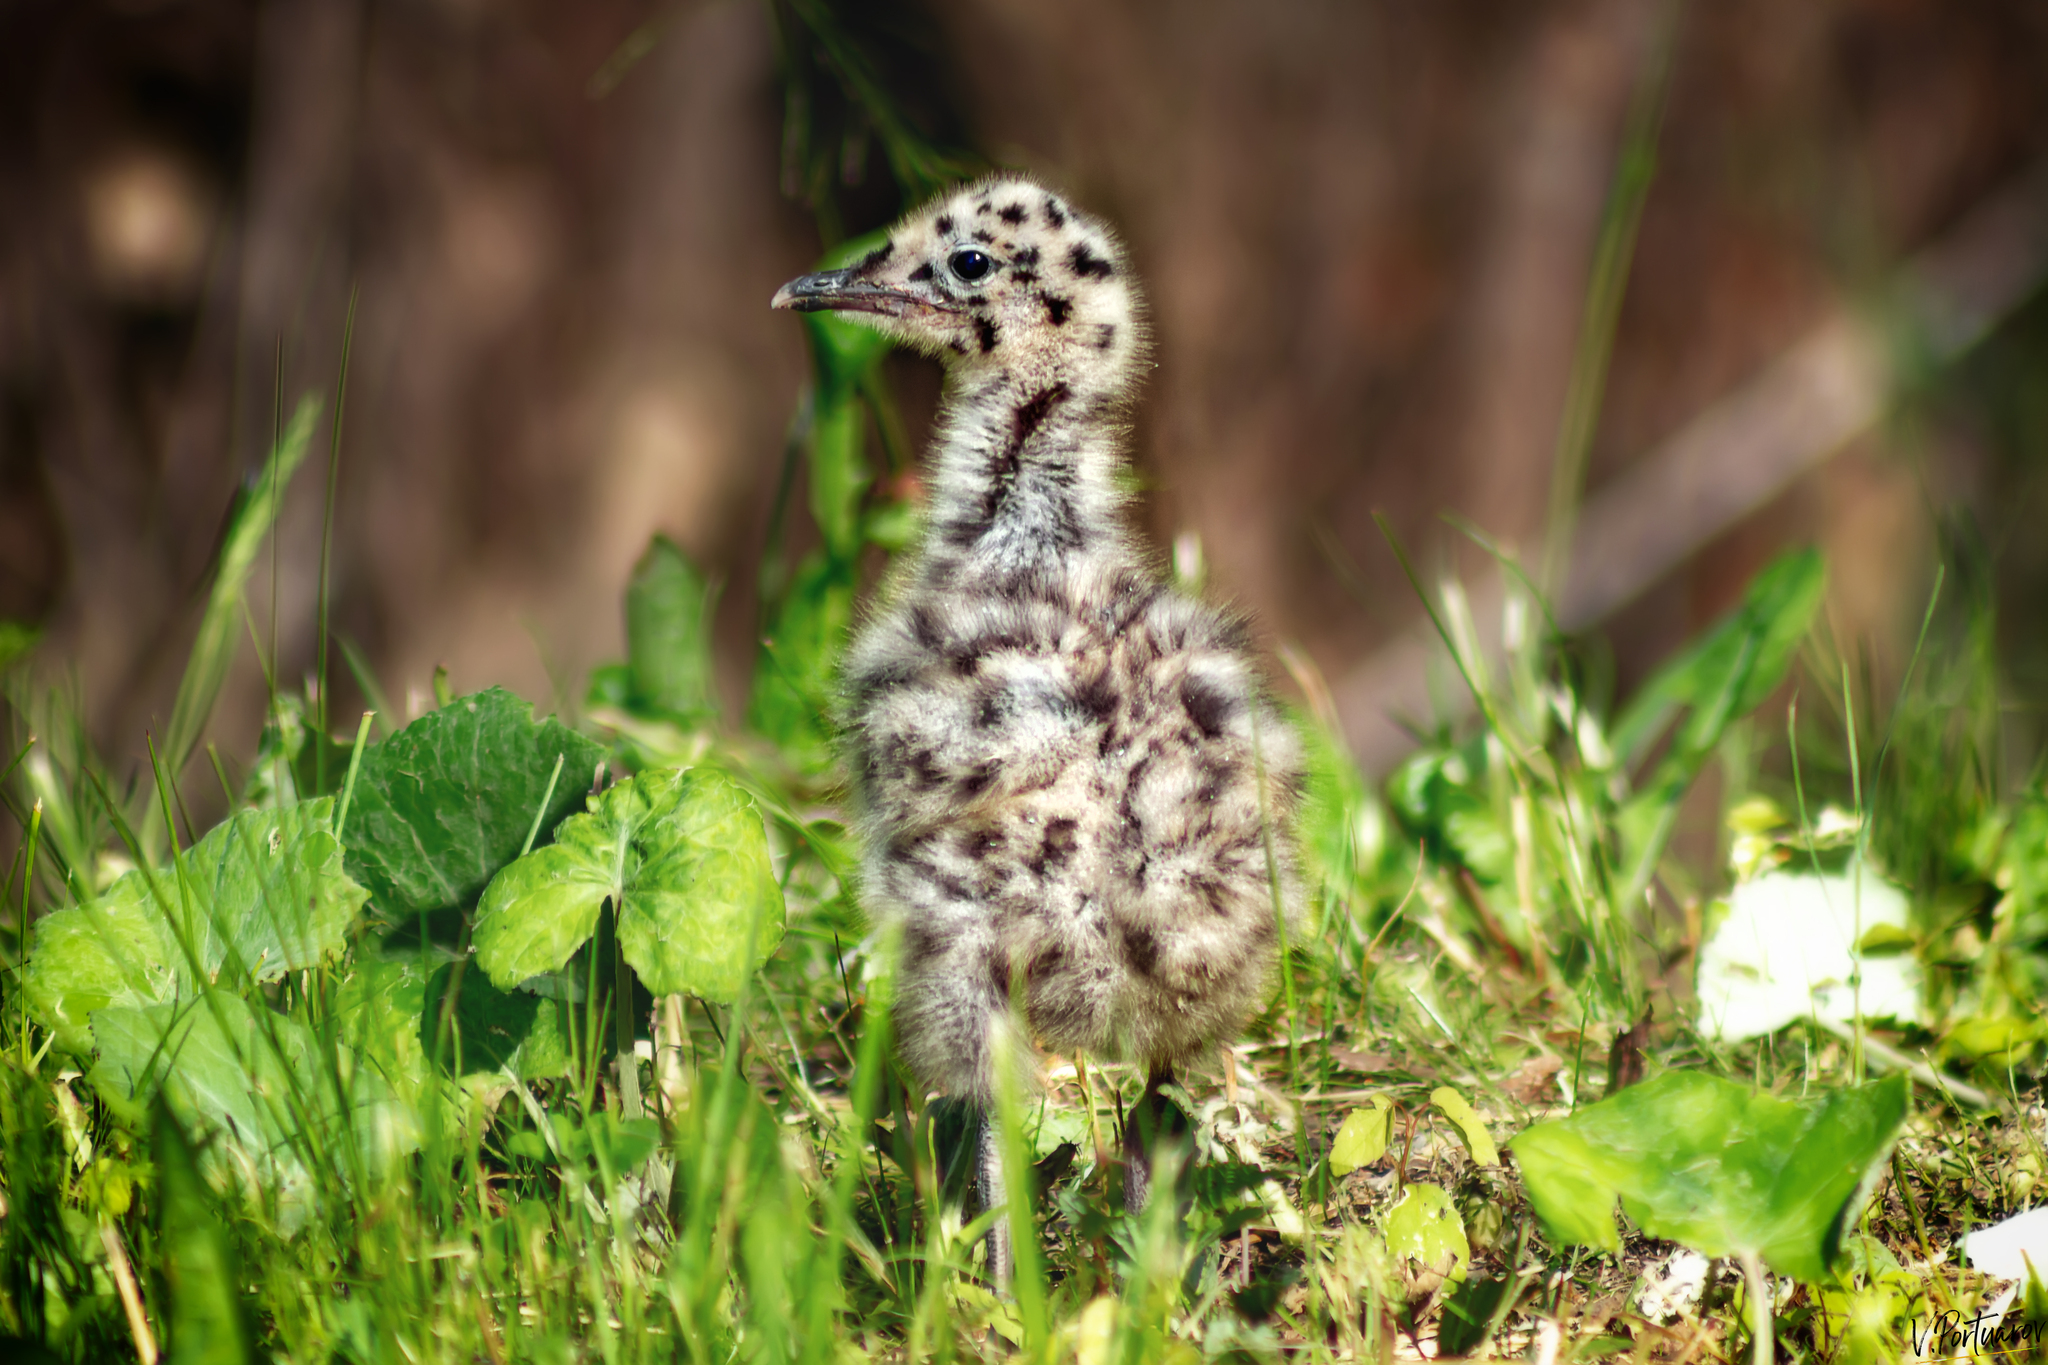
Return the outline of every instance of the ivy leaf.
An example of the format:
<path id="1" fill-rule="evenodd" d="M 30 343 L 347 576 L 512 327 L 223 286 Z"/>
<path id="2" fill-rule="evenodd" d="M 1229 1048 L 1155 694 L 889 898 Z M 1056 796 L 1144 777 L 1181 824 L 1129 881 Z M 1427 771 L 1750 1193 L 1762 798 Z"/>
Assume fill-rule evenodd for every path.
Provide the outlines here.
<path id="1" fill-rule="evenodd" d="M 1619 1250 L 1615 1200 L 1645 1233 L 1683 1243 L 1711 1257 L 1758 1254 L 1778 1272 L 1811 1283 L 1821 1281 L 1836 1258 L 1843 1230 L 1851 1223 L 1906 1117 L 1908 1083 L 1903 1075 L 1831 1095 L 1817 1104 L 1796 1104 L 1717 1077 L 1673 1070 L 1565 1118 L 1532 1126 L 1511 1142 L 1534 1207 L 1554 1240 Z"/>
<path id="2" fill-rule="evenodd" d="M 1328 1159 L 1331 1172 L 1340 1177 L 1380 1160 L 1384 1156 L 1388 1143 L 1392 1103 L 1383 1095 L 1374 1095 L 1369 1106 L 1353 1109 L 1346 1117 L 1332 1140 Z"/>
<path id="3" fill-rule="evenodd" d="M 348 868 L 386 914 L 405 916 L 471 905 L 493 875 L 518 856 L 539 812 L 543 831 L 573 811 L 605 751 L 600 745 L 551 719 L 535 722 L 531 705 L 503 689 L 495 688 L 454 700 L 364 752 L 350 811 Z M 560 757 L 561 776 L 543 814 L 541 804 Z"/>
<path id="4" fill-rule="evenodd" d="M 244 811 L 213 829 L 171 868 L 129 872 L 93 902 L 55 912 L 38 922 L 25 980 L 31 1009 L 67 1050 L 83 1055 L 93 1047 L 89 1022 L 94 1012 L 113 1006 L 137 1007 L 170 1000 L 194 988 L 194 958 L 207 979 L 270 981 L 316 964 L 342 950 L 349 925 L 368 894 L 344 873 L 342 851 L 332 832 L 333 799 L 324 797 L 274 810 Z"/>
<path id="5" fill-rule="evenodd" d="M 1431 1103 L 1455 1123 L 1463 1136 L 1474 1163 L 1480 1165 L 1499 1165 L 1499 1153 L 1483 1119 L 1457 1090 L 1448 1086 L 1439 1086 L 1430 1095 Z"/>
<path id="6" fill-rule="evenodd" d="M 783 898 L 772 868 L 761 818 L 750 798 L 714 768 L 648 771 L 589 800 L 590 812 L 567 819 L 557 829 L 554 843 L 513 863 L 493 880 L 481 902 L 472 935 L 478 964 L 502 990 L 529 978 L 559 970 L 594 931 L 605 899 L 619 907 L 619 941 L 626 960 L 655 995 L 688 993 L 723 1003 L 735 999 L 744 981 L 779 944 L 784 924 Z"/>

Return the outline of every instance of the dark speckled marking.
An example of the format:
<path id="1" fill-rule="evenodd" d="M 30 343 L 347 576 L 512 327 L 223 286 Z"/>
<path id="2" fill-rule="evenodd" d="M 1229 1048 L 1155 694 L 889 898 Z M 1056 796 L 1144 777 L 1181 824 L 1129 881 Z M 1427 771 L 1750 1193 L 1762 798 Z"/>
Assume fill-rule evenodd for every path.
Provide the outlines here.
<path id="1" fill-rule="evenodd" d="M 1034 435 L 1055 405 L 1070 395 L 1064 383 L 1053 385 L 1035 394 L 1017 409 L 1013 423 L 1012 445 L 1019 448 Z"/>
<path id="2" fill-rule="evenodd" d="M 1041 847 L 1029 864 L 1034 875 L 1042 879 L 1048 875 L 1048 871 L 1058 871 L 1068 863 L 1078 843 L 1078 821 L 1071 817 L 1053 817 L 1047 822 Z"/>
<path id="3" fill-rule="evenodd" d="M 1179 697 L 1189 717 L 1207 738 L 1216 739 L 1224 733 L 1228 721 L 1238 708 L 1238 700 L 1213 683 L 1198 676 L 1191 676 L 1183 680 Z"/>
<path id="4" fill-rule="evenodd" d="M 993 245 L 995 241 L 994 234 L 986 229 L 977 229 L 971 235 L 972 240 L 988 245 Z"/>
<path id="5" fill-rule="evenodd" d="M 1066 220 L 1066 215 L 1057 199 L 1048 198 L 1045 202 L 1043 208 L 1046 220 L 1049 226 L 1056 230 L 1064 227 Z"/>
<path id="6" fill-rule="evenodd" d="M 994 322 L 985 316 L 975 316 L 974 321 L 980 349 L 983 354 L 989 354 L 998 344 L 998 331 Z"/>
<path id="7" fill-rule="evenodd" d="M 914 282 L 922 282 L 932 279 L 934 272 L 931 264 L 927 262 L 921 264 L 909 274 L 908 279 Z"/>
<path id="8" fill-rule="evenodd" d="M 856 272 L 865 272 L 886 262 L 893 254 L 894 246 L 892 241 L 885 241 L 859 262 L 855 268 Z"/>
<path id="9" fill-rule="evenodd" d="M 958 782 L 958 790 L 962 798 L 970 800 L 978 796 L 992 785 L 998 772 L 998 767 L 994 762 L 985 761 L 976 765 Z"/>
<path id="10" fill-rule="evenodd" d="M 942 215 L 936 219 L 934 226 L 937 233 L 942 237 L 952 234 L 955 226 L 954 221 L 950 215 Z"/>
<path id="11" fill-rule="evenodd" d="M 1110 262 L 1093 254 L 1086 243 L 1077 243 L 1070 252 L 1069 263 L 1076 276 L 1108 279 L 1114 275 L 1114 269 Z"/>
<path id="12" fill-rule="evenodd" d="M 1015 265 L 1027 267 L 1034 267 L 1038 264 L 1040 257 L 1039 249 L 1035 246 L 1029 246 L 1015 252 L 1012 259 Z"/>
<path id="13" fill-rule="evenodd" d="M 1119 928 L 1125 959 L 1130 969 L 1137 975 L 1149 977 L 1157 966 L 1160 951 L 1157 940 L 1150 932 L 1140 927 L 1124 923 Z"/>
<path id="14" fill-rule="evenodd" d="M 1067 298 L 1055 295 L 1049 295 L 1044 299 L 1049 320 L 1054 326 L 1063 326 L 1070 315 L 1071 303 Z"/>
<path id="15" fill-rule="evenodd" d="M 907 966 L 916 967 L 926 965 L 943 951 L 945 943 L 934 925 L 914 917 L 905 922 L 903 933 L 904 957 Z"/>
<path id="16" fill-rule="evenodd" d="M 1104 669 L 1078 685 L 1074 691 L 1074 702 L 1077 709 L 1095 723 L 1106 723 L 1115 712 L 1117 704 L 1117 687 L 1108 670 Z"/>
<path id="17" fill-rule="evenodd" d="M 919 603 L 908 614 L 908 621 L 913 637 L 919 646 L 928 651 L 938 651 L 944 641 L 945 633 L 936 613 L 929 604 Z"/>
<path id="18" fill-rule="evenodd" d="M 998 216 L 1005 222 L 1014 226 L 1022 224 L 1026 216 L 1026 210 L 1021 204 L 1010 204 L 1000 210 Z"/>

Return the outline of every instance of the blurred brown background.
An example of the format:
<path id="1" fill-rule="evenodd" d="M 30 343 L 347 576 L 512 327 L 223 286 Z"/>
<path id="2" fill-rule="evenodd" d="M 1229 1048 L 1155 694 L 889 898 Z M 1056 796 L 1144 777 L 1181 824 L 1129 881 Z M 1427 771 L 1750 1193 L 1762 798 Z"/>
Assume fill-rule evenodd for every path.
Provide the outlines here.
<path id="1" fill-rule="evenodd" d="M 807 370 L 800 329 L 766 300 L 820 253 L 819 222 L 783 174 L 790 12 L 752 1 L 490 3 L 486 0 L 0 1 L 0 618 L 44 624 L 43 674 L 76 673 L 98 741 L 118 762 L 168 713 L 229 498 L 268 444 L 277 391 L 334 390 L 351 290 L 357 309 L 335 504 L 333 625 L 369 656 L 395 700 L 423 695 L 439 662 L 463 691 L 495 682 L 572 706 L 590 666 L 620 652 L 619 590 L 650 534 L 665 530 L 728 585 L 719 623 L 735 706 L 756 627 L 753 583 L 786 430 Z M 1446 510 L 1535 555 L 1590 267 L 1631 99 L 1655 53 L 1661 6 L 1640 1 L 966 0 L 938 6 L 838 6 L 848 25 L 895 43 L 908 108 L 997 162 L 1036 170 L 1122 226 L 1151 292 L 1159 359 L 1138 438 L 1152 533 L 1199 532 L 1214 584 L 1319 663 L 1376 766 L 1390 755 L 1373 700 L 1419 608 L 1370 516 L 1380 508 L 1427 571 L 1480 564 Z M 1805 538 L 1829 547 L 1835 635 L 1884 656 L 1908 647 L 1944 536 L 1968 536 L 1994 559 L 2022 674 L 2048 568 L 2048 329 L 2034 288 L 2048 234 L 1967 231 L 2048 152 L 2048 7 L 2034 0 L 1713 0 L 1680 12 L 1658 153 L 1587 476 L 1594 501 L 1692 420 L 1832 320 L 1863 319 L 1886 357 L 1866 430 L 1688 541 L 1686 505 L 1634 507 L 1652 533 L 1676 536 L 1676 569 L 1621 584 L 1600 624 L 1620 689 L 1725 608 L 1770 553 Z M 251 615 L 294 679 L 312 667 L 326 436 L 294 488 L 275 559 L 258 570 Z M 1961 368 L 1913 366 L 1915 332 L 1887 325 L 1905 261 L 1941 247 L 2005 323 Z M 849 137 L 834 209 L 849 232 L 878 225 L 897 206 L 878 153 Z M 246 646 L 211 733 L 246 756 L 262 715 L 263 678 Z M 895 371 L 914 427 L 929 419 L 936 375 L 906 360 Z M 359 700 L 337 668 L 340 716 Z"/>

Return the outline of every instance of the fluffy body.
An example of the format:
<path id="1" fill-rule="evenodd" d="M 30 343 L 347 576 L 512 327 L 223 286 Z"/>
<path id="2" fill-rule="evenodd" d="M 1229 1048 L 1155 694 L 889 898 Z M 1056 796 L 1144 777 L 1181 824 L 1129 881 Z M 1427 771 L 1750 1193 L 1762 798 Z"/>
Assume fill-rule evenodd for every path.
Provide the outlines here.
<path id="1" fill-rule="evenodd" d="M 1300 902 L 1291 831 L 1301 776 L 1297 737 L 1265 696 L 1240 619 L 1167 586 L 1126 525 L 1117 481 L 1127 437 L 1124 415 L 1147 353 L 1140 305 L 1123 250 L 1104 227 L 1037 183 L 1006 176 L 963 189 L 912 214 L 859 266 L 791 284 L 778 305 L 851 308 L 947 365 L 924 533 L 851 646 L 843 670 L 842 718 L 870 913 L 899 925 L 903 950 L 895 1009 L 904 1060 L 923 1083 L 984 1105 L 992 1098 L 994 1041 L 1004 1029 L 1026 1029 L 1053 1048 L 1139 1061 L 1161 1074 L 1237 1030 L 1269 991 L 1280 927 Z M 806 303 L 806 283 L 828 280 L 835 303 Z"/>

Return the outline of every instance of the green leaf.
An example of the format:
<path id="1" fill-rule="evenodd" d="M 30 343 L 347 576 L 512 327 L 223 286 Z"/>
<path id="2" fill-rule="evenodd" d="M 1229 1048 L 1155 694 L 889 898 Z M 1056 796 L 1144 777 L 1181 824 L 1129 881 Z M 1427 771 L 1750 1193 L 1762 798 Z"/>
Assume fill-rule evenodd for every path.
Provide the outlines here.
<path id="1" fill-rule="evenodd" d="M 1497 1314 L 1504 1316 L 1502 1305 L 1516 1289 L 1516 1281 L 1511 1277 L 1492 1277 L 1465 1283 L 1445 1299 L 1440 1320 L 1438 1347 L 1440 1357 L 1472 1355 L 1484 1342 L 1489 1328 Z"/>
<path id="2" fill-rule="evenodd" d="M 103 1009 L 92 1018 L 101 1058 L 90 1075 L 95 1086 L 119 1099 L 142 1105 L 159 1095 L 183 1127 L 212 1137 L 199 1165 L 215 1188 L 240 1188 L 253 1199 L 266 1189 L 274 1195 L 282 1224 L 301 1226 L 312 1208 L 312 1180 L 293 1142 L 295 1135 L 319 1136 L 332 1109 L 318 1102 L 316 1045 L 303 1025 L 265 1010 L 262 1019 L 240 998 L 216 990 L 198 1001 Z"/>
<path id="3" fill-rule="evenodd" d="M 497 687 L 461 698 L 425 716 L 365 752 L 355 788 L 348 826 L 348 868 L 386 914 L 400 917 L 471 905 L 495 873 L 518 856 L 538 813 L 544 831 L 574 810 L 604 754 L 602 747 L 551 719 L 535 722 L 530 704 Z M 560 779 L 543 815 L 540 807 L 559 757 L 563 760 Z"/>
<path id="4" fill-rule="evenodd" d="M 24 975 L 24 987 L 32 1017 L 55 1033 L 58 1046 L 77 1056 L 90 1055 L 94 1047 L 89 1018 L 97 1011 L 116 1005 L 137 1006 L 172 999 L 191 974 L 142 873 L 134 871 L 117 880 L 107 892 L 90 903 L 49 914 L 35 923 L 33 947 Z M 175 882 L 159 871 L 156 884 L 175 895 Z"/>
<path id="5" fill-rule="evenodd" d="M 211 831 L 179 860 L 181 867 L 129 872 L 93 902 L 52 913 L 38 922 L 25 980 L 31 1010 L 67 1050 L 83 1055 L 91 1050 L 90 1018 L 98 1009 L 163 1002 L 193 991 L 195 958 L 204 977 L 267 981 L 315 965 L 342 950 L 348 927 L 368 895 L 347 876 L 331 826 L 334 800 L 325 797 L 275 810 L 244 811 Z"/>
<path id="6" fill-rule="evenodd" d="M 456 965 L 452 963 L 441 966 L 426 983 L 422 1010 L 416 1024 L 418 1043 L 424 1055 L 439 1056 L 442 1069 L 465 1077 L 506 1071 L 527 1080 L 561 1075 L 568 1069 L 569 1055 L 558 1002 L 524 991 L 499 989 L 482 970 L 465 970 L 457 987 L 453 1011 L 448 1010 L 446 998 Z M 439 1038 L 444 1012 L 447 1016 L 448 1038 Z"/>
<path id="7" fill-rule="evenodd" d="M 1380 1160 L 1388 1145 L 1391 1103 L 1385 1095 L 1374 1095 L 1369 1106 L 1354 1109 L 1348 1114 L 1333 1138 L 1328 1158 L 1331 1172 L 1340 1177 Z"/>
<path id="8" fill-rule="evenodd" d="M 1511 1142 L 1533 1205 L 1554 1240 L 1616 1250 L 1621 1244 L 1613 1212 L 1615 1199 L 1646 1234 L 1683 1242 L 1710 1257 L 1758 1254 L 1780 1273 L 1817 1283 L 1834 1262 L 1844 1229 L 1852 1221 L 1905 1119 L 1908 1093 L 1905 1076 L 1836 1093 L 1813 1105 L 1783 1100 L 1716 1077 L 1673 1070 L 1563 1119 L 1536 1125 Z"/>
<path id="9" fill-rule="evenodd" d="M 642 1165 L 659 1149 L 661 1138 L 660 1122 L 652 1118 L 621 1119 L 601 1110 L 591 1114 L 583 1132 L 606 1187 L 610 1188 Z"/>
<path id="10" fill-rule="evenodd" d="M 757 661 L 748 714 L 748 726 L 777 745 L 787 759 L 803 772 L 821 772 L 830 766 L 833 757 L 827 721 L 839 655 L 852 619 L 856 588 L 850 571 L 817 553 L 805 558 L 764 639 Z"/>
<path id="11" fill-rule="evenodd" d="M 1682 654 L 1662 667 L 1638 692 L 1618 718 L 1609 737 L 1613 746 L 1633 764 L 1679 710 L 1689 711 L 1672 747 L 1684 754 L 1703 754 L 1713 748 L 1727 722 L 1747 714 L 1763 701 L 1783 679 L 1826 591 L 1826 564 L 1821 552 L 1812 548 L 1787 553 L 1761 571 L 1752 582 L 1741 604 Z"/>
<path id="12" fill-rule="evenodd" d="M 372 1164 L 382 1169 L 420 1147 L 429 1106 L 439 1105 L 439 1131 L 453 1131 L 463 1114 L 430 1071 L 421 1042 L 427 972 L 417 957 L 382 959 L 364 952 L 356 957 L 334 995 L 332 1009 L 335 1039 L 351 1065 L 351 1078 L 364 1077 L 372 1094 L 391 1097 L 357 1126 Z"/>
<path id="13" fill-rule="evenodd" d="M 1668 748 L 1649 779 L 1615 816 L 1628 875 L 1620 903 L 1633 903 L 1646 887 L 1674 826 L 1678 806 L 1730 723 L 1750 713 L 1782 682 L 1822 600 L 1826 584 L 1825 561 L 1816 549 L 1791 552 L 1766 567 L 1752 582 L 1741 605 L 1681 657 L 1661 670 L 1641 691 L 1613 728 L 1613 744 L 1634 764 L 1677 712 L 1683 711 Z"/>
<path id="14" fill-rule="evenodd" d="M 152 1125 L 152 1153 L 157 1173 L 157 1248 L 168 1294 L 166 1358 L 170 1365 L 239 1365 L 251 1359 L 251 1334 L 237 1287 L 244 1282 L 227 1236 L 212 1207 L 189 1141 L 169 1112 L 160 1104 L 155 1110 Z"/>
<path id="15" fill-rule="evenodd" d="M 1452 1087 L 1443 1086 L 1431 1091 L 1430 1102 L 1455 1123 L 1463 1136 L 1473 1161 L 1480 1165 L 1499 1165 L 1499 1155 L 1495 1144 L 1482 1118 L 1462 1095 Z"/>
<path id="16" fill-rule="evenodd" d="M 1388 1212 L 1384 1226 L 1387 1246 L 1413 1290 L 1422 1293 L 1432 1292 L 1446 1280 L 1464 1281 L 1470 1262 L 1470 1250 L 1461 1219 L 1449 1194 L 1437 1185 L 1411 1182 Z"/>
<path id="17" fill-rule="evenodd" d="M 721 1002 L 734 1000 L 746 978 L 779 945 L 784 923 L 784 901 L 770 861 L 762 819 L 749 797 L 714 768 L 648 771 L 589 800 L 590 812 L 562 822 L 554 844 L 520 859 L 495 878 L 483 897 L 473 931 L 477 962 L 501 989 L 559 969 L 594 930 L 605 899 L 619 906 L 619 940 L 626 960 L 655 995 L 686 993 Z"/>
<path id="18" fill-rule="evenodd" d="M 628 665 L 635 706 L 687 722 L 700 722 L 717 715 L 710 634 L 717 593 L 669 538 L 657 535 L 636 567 L 626 595 Z"/>

